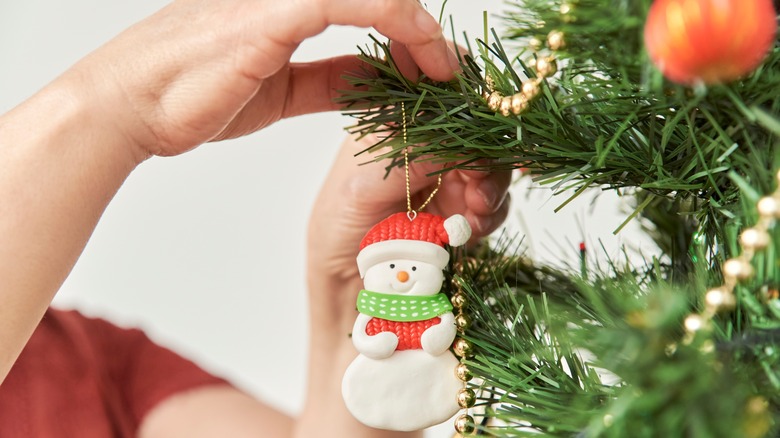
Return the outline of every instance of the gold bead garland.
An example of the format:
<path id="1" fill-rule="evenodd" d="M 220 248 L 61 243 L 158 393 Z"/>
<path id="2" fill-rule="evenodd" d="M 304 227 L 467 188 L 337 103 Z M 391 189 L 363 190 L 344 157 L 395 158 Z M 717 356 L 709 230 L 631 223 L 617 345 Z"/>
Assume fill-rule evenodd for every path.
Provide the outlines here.
<path id="1" fill-rule="evenodd" d="M 555 30 L 550 32 L 547 37 L 547 43 L 549 48 L 554 51 L 559 50 L 565 47 L 566 43 L 563 32 Z"/>
<path id="2" fill-rule="evenodd" d="M 458 310 L 460 315 L 462 313 L 462 309 L 466 304 L 466 297 L 458 287 L 458 292 L 453 295 L 451 299 L 451 302 L 454 308 Z"/>
<path id="3" fill-rule="evenodd" d="M 543 44 L 541 40 L 539 38 L 533 37 L 528 42 L 528 44 L 529 48 L 535 52 L 537 52 L 542 49 Z"/>
<path id="4" fill-rule="evenodd" d="M 473 353 L 473 348 L 470 342 L 462 338 L 458 338 L 453 345 L 453 350 L 456 355 L 464 359 L 472 357 Z"/>
<path id="5" fill-rule="evenodd" d="M 704 298 L 704 310 L 699 314 L 689 314 L 683 323 L 687 334 L 685 341 L 690 342 L 698 331 L 709 326 L 709 322 L 716 314 L 734 309 L 736 305 L 735 288 L 739 282 L 752 278 L 755 272 L 751 262 L 756 252 L 766 249 L 771 243 L 769 230 L 780 217 L 780 171 L 776 175 L 778 187 L 771 195 L 761 198 L 756 205 L 760 218 L 754 226 L 746 229 L 740 234 L 739 243 L 742 250 L 741 254 L 724 262 L 722 266 L 723 284 L 707 291 Z"/>
<path id="6" fill-rule="evenodd" d="M 564 17 L 564 21 L 572 21 L 572 19 L 570 14 L 571 10 L 572 12 L 573 6 L 571 3 L 567 2 L 563 2 L 560 7 L 559 11 Z"/>
<path id="7" fill-rule="evenodd" d="M 455 372 L 458 379 L 464 382 L 470 381 L 473 377 L 473 376 L 465 363 L 460 363 L 456 368 Z"/>
<path id="8" fill-rule="evenodd" d="M 528 110 L 531 102 L 541 94 L 541 85 L 544 79 L 550 78 L 557 73 L 558 69 L 557 61 L 554 55 L 540 56 L 534 55 L 525 62 L 526 67 L 535 71 L 536 77 L 523 81 L 519 91 L 510 96 L 506 96 L 495 90 L 495 85 L 491 77 L 486 77 L 486 89 L 483 93 L 483 97 L 489 109 L 505 116 L 522 114 Z M 555 29 L 547 35 L 547 45 L 551 51 L 555 51 L 565 48 L 566 44 L 564 33 Z M 542 42 L 537 38 L 532 38 L 527 45 L 535 53 L 542 49 Z"/>
<path id="9" fill-rule="evenodd" d="M 526 81 L 523 83 L 521 89 L 522 97 L 529 101 L 534 99 L 540 94 L 541 88 L 540 89 L 541 80 L 537 79 Z"/>
<path id="10" fill-rule="evenodd" d="M 459 331 L 464 332 L 468 329 L 471 323 L 469 317 L 464 314 L 460 313 L 455 318 L 455 323 L 456 327 Z"/>
<path id="11" fill-rule="evenodd" d="M 538 75 L 544 78 L 552 77 L 557 71 L 558 67 L 557 62 L 553 56 L 548 56 L 546 57 L 542 57 L 537 59 L 536 66 L 536 70 Z"/>
<path id="12" fill-rule="evenodd" d="M 459 405 L 461 408 L 466 409 L 473 407 L 476 401 L 476 394 L 471 388 L 464 388 L 459 391 L 456 397 Z"/>
<path id="13" fill-rule="evenodd" d="M 473 347 L 470 342 L 463 338 L 462 336 L 465 331 L 471 324 L 469 317 L 464 313 L 468 301 L 462 290 L 461 284 L 458 279 L 453 279 L 453 284 L 456 291 L 451 298 L 451 302 L 456 312 L 455 320 L 458 336 L 453 344 L 453 351 L 460 358 L 461 362 L 456 367 L 454 371 L 458 379 L 464 383 L 464 387 L 456 394 L 456 399 L 459 407 L 467 411 L 457 417 L 454 423 L 454 428 L 456 432 L 456 437 L 461 436 L 468 435 L 474 432 L 476 428 L 475 422 L 472 416 L 468 414 L 468 409 L 474 406 L 477 398 L 476 393 L 472 389 L 465 386 L 466 382 L 470 381 L 473 377 L 468 367 L 463 361 L 473 355 Z"/>
<path id="14" fill-rule="evenodd" d="M 476 428 L 473 419 L 470 415 L 466 414 L 462 414 L 456 418 L 455 423 L 455 429 L 459 435 L 468 435 L 474 432 Z"/>

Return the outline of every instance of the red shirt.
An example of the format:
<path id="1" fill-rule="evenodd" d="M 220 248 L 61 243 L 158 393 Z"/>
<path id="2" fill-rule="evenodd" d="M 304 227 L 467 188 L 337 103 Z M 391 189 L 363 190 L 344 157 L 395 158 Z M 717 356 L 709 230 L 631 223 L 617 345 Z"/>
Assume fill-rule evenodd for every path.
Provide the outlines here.
<path id="1" fill-rule="evenodd" d="M 85 317 L 77 312 L 49 309 L 0 388 L 0 438 L 18 438 L 77 437 L 81 438 L 134 437 L 143 417 L 158 403 L 170 395 L 202 385 L 226 383 L 221 379 L 210 375 L 191 362 L 153 343 L 139 330 L 121 329 L 103 320 Z"/>

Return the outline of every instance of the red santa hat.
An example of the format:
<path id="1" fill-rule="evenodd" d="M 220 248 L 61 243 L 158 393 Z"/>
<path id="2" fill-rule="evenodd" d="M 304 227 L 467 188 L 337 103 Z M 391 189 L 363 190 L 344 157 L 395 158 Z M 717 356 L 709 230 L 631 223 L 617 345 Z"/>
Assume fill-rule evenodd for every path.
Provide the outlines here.
<path id="1" fill-rule="evenodd" d="M 363 278 L 367 269 L 379 263 L 394 259 L 414 260 L 429 263 L 444 269 L 449 260 L 449 254 L 444 248 L 445 243 L 451 246 L 460 246 L 466 243 L 471 235 L 471 229 L 466 219 L 461 215 L 457 214 L 445 219 L 439 215 L 421 212 L 412 217 L 406 213 L 396 213 L 383 220 L 370 229 L 360 243 L 360 251 L 357 257 L 357 262 L 361 278 Z"/>

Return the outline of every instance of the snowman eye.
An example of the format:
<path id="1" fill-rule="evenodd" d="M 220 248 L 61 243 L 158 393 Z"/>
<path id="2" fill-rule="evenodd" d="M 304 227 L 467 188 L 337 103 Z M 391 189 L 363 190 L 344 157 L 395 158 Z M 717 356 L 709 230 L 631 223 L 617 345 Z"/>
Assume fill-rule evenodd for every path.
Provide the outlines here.
<path id="1" fill-rule="evenodd" d="M 413 266 L 412 269 L 412 271 L 416 271 L 417 267 L 416 269 L 416 266 Z"/>
<path id="2" fill-rule="evenodd" d="M 395 264 L 390 264 L 390 268 L 393 269 L 395 268 Z"/>

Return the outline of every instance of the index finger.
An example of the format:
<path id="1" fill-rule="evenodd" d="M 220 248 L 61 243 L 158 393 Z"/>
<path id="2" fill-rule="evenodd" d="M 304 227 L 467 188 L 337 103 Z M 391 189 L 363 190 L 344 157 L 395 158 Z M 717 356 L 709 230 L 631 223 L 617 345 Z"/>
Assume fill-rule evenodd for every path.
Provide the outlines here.
<path id="1" fill-rule="evenodd" d="M 275 41 L 295 46 L 305 39 L 320 33 L 330 25 L 348 25 L 360 27 L 372 27 L 382 34 L 409 47 L 409 51 L 417 64 L 424 73 L 434 80 L 445 81 L 453 78 L 453 73 L 458 67 L 457 60 L 448 47 L 439 24 L 416 0 L 299 0 L 276 3 L 281 7 L 289 9 L 285 15 L 288 20 L 276 20 L 271 24 L 275 31 L 268 35 Z"/>

